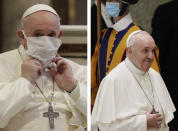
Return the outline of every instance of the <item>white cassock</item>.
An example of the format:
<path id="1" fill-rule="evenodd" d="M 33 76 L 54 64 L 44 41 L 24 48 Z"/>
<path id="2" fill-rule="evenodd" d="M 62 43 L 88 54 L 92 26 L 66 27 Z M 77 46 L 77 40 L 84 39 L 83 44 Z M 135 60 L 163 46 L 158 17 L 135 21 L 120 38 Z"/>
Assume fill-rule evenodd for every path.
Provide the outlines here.
<path id="1" fill-rule="evenodd" d="M 1 54 L 0 57 L 0 131 L 49 131 L 51 130 L 49 126 L 49 121 L 48 117 L 43 117 L 43 113 L 48 111 L 49 104 L 45 100 L 38 88 L 33 85 L 27 80 L 21 77 L 21 65 L 23 62 L 21 58 L 17 49 Z M 54 129 L 51 131 L 84 131 L 86 127 L 87 123 L 86 117 L 87 113 L 87 95 L 86 93 L 87 83 L 86 79 L 87 75 L 87 71 L 85 66 L 82 66 L 68 60 L 66 60 L 71 66 L 75 78 L 78 82 L 78 85 L 71 94 L 70 94 L 63 90 L 57 87 L 57 85 L 54 81 L 54 96 L 52 101 L 53 111 L 59 113 L 59 117 L 54 119 Z M 49 73 L 44 73 L 37 81 L 37 83 L 44 93 L 45 96 L 50 99 L 53 88 L 53 81 Z M 21 45 L 19 49 L 21 55 L 23 59 L 27 59 L 26 53 L 23 47 Z"/>
<path id="2" fill-rule="evenodd" d="M 131 62 L 127 57 L 126 60 L 121 63 L 108 74 L 102 81 L 99 88 L 95 102 L 92 114 L 91 122 L 94 127 L 98 126 L 100 129 L 100 131 L 169 131 L 168 123 L 174 118 L 173 112 L 176 110 L 165 85 L 159 73 L 154 70 L 150 68 L 146 74 L 140 70 L 134 65 Z M 154 128 L 147 128 L 146 112 L 152 110 L 152 104 L 154 104 L 155 109 L 162 115 L 163 121 L 160 129 Z M 147 96 L 146 98 L 145 93 Z"/>

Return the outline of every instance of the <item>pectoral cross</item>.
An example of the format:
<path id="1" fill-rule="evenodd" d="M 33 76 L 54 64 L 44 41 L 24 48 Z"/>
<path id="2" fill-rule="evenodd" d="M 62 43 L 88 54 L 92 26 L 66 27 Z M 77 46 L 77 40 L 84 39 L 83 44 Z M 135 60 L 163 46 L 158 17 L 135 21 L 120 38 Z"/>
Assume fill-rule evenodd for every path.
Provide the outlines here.
<path id="1" fill-rule="evenodd" d="M 54 129 L 54 119 L 55 117 L 59 117 L 59 113 L 57 112 L 53 112 L 53 107 L 50 105 L 48 109 L 48 112 L 43 113 L 43 117 L 48 117 L 49 119 L 49 121 L 50 129 Z"/>

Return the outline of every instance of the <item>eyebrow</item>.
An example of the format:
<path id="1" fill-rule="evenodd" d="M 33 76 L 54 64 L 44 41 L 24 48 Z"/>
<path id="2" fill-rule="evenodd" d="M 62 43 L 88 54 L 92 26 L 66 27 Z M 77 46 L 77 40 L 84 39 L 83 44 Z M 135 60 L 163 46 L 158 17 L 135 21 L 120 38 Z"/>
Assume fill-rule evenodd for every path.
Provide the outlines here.
<path id="1" fill-rule="evenodd" d="M 149 47 L 145 47 L 142 49 L 149 49 Z M 153 50 L 156 50 L 156 46 L 154 46 Z"/>
<path id="2" fill-rule="evenodd" d="M 39 29 L 36 30 L 32 33 L 34 34 L 38 33 L 43 34 L 43 30 Z M 50 31 L 49 35 L 50 34 L 52 33 L 56 34 L 56 32 L 54 31 Z"/>

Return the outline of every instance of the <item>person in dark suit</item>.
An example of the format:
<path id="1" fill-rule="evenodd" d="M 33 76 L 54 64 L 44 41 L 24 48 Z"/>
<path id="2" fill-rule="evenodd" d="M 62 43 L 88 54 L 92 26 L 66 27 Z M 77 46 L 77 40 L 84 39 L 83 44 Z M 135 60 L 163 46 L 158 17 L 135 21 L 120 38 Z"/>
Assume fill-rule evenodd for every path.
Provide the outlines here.
<path id="1" fill-rule="evenodd" d="M 176 107 L 178 108 L 178 101 L 177 97 L 178 93 L 178 88 L 176 87 L 177 83 L 177 79 L 178 69 L 177 71 L 178 63 L 177 51 L 178 49 L 177 37 L 178 35 L 178 21 L 177 17 L 178 11 L 178 1 L 174 0 L 174 1 L 169 2 L 159 6 L 156 10 L 152 20 L 152 35 L 155 41 L 159 48 L 159 56 L 160 64 L 161 74 L 165 82 L 169 92 Z M 178 125 L 175 123 L 178 123 L 178 114 L 176 113 L 173 115 L 175 116 L 174 120 L 170 123 L 169 128 L 170 126 L 170 131 L 178 131 Z"/>

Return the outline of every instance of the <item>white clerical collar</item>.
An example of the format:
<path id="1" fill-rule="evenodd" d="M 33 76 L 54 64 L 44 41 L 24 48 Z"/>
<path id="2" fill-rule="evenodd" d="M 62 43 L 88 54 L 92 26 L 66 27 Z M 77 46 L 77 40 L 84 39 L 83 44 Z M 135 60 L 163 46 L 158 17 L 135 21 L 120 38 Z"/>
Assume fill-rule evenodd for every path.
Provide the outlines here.
<path id="1" fill-rule="evenodd" d="M 19 53 L 19 54 L 21 57 L 23 61 L 24 61 L 30 58 L 27 54 L 25 48 L 24 50 L 24 46 L 22 45 L 20 45 L 18 49 Z"/>
<path id="2" fill-rule="evenodd" d="M 125 61 L 126 65 L 129 69 L 130 70 L 135 73 L 139 75 L 145 75 L 146 73 L 142 71 L 132 63 L 129 59 L 130 58 L 126 58 Z"/>
<path id="3" fill-rule="evenodd" d="M 131 16 L 129 12 L 127 15 L 113 25 L 113 27 L 117 32 L 121 31 L 129 26 L 133 21 Z"/>

